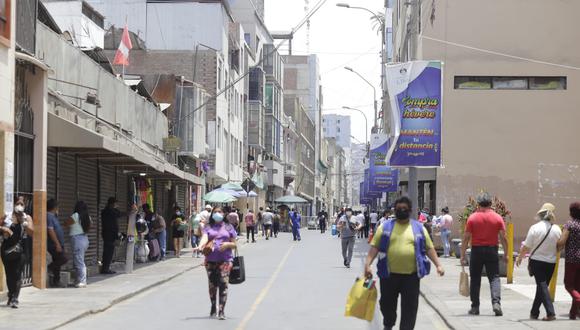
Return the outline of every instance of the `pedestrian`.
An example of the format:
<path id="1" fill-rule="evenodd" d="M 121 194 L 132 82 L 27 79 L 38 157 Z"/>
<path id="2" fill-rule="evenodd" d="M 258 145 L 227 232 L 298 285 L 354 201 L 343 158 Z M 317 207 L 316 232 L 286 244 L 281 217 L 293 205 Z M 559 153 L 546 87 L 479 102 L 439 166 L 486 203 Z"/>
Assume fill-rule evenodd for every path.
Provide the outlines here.
<path id="1" fill-rule="evenodd" d="M 326 230 L 327 222 L 327 217 L 328 215 L 324 209 L 323 209 L 318 213 L 318 217 L 319 227 L 322 235 L 323 234 L 324 234 Z"/>
<path id="2" fill-rule="evenodd" d="M 389 218 L 391 214 L 390 208 L 389 210 L 384 210 L 382 214 L 382 217 L 378 220 L 377 225 L 375 229 L 375 233 L 376 235 L 376 230 L 378 230 L 378 227 L 388 220 L 393 220 Z"/>
<path id="3" fill-rule="evenodd" d="M 164 260 L 166 255 L 167 241 L 166 222 L 162 216 L 158 213 L 154 213 L 151 219 L 151 224 L 152 228 L 151 232 L 158 241 L 160 250 L 160 260 Z"/>
<path id="4" fill-rule="evenodd" d="M 450 258 L 450 236 L 453 223 L 453 218 L 449 213 L 449 209 L 446 205 L 441 211 L 443 215 L 442 216 L 438 225 L 437 226 L 440 230 L 442 243 L 443 245 L 444 251 L 443 258 Z"/>
<path id="5" fill-rule="evenodd" d="M 209 204 L 206 204 L 204 209 L 200 214 L 200 219 L 203 229 L 203 226 L 209 222 L 209 218 L 212 208 L 213 207 Z"/>
<path id="6" fill-rule="evenodd" d="M 119 238 L 119 231 L 118 220 L 121 216 L 121 212 L 118 210 L 117 199 L 114 197 L 108 197 L 107 205 L 101 212 L 101 233 L 103 241 L 103 246 L 101 274 L 113 274 L 117 273 L 110 268 L 114 254 L 116 240 Z"/>
<path id="7" fill-rule="evenodd" d="M 370 217 L 370 213 L 367 211 L 366 210 L 363 214 L 364 216 L 363 231 L 362 235 L 363 234 L 362 238 L 368 238 L 369 236 L 371 226 Z"/>
<path id="8" fill-rule="evenodd" d="M 23 240 L 26 235 L 33 236 L 34 227 L 32 218 L 24 212 L 25 209 L 23 200 L 19 199 L 15 202 L 13 212 L 0 217 L 0 235 L 4 238 L 0 248 L 0 253 L 6 276 L 6 282 L 8 289 L 8 297 L 7 306 L 15 309 L 19 307 L 19 295 L 22 284 L 22 270 L 26 260 L 23 248 Z"/>
<path id="9" fill-rule="evenodd" d="M 266 235 L 266 239 L 267 241 L 272 234 L 271 232 L 273 221 L 273 214 L 270 209 L 271 208 L 267 207 L 265 212 L 262 213 L 262 218 L 264 229 L 264 231 Z"/>
<path id="10" fill-rule="evenodd" d="M 364 227 L 366 220 L 365 213 L 362 212 L 364 211 L 357 211 L 356 214 L 357 221 L 363 225 L 363 230 L 360 230 L 356 231 L 356 235 L 357 234 L 359 239 L 364 237 Z"/>
<path id="11" fill-rule="evenodd" d="M 212 210 L 208 225 L 204 230 L 199 249 L 203 250 L 211 244 L 211 251 L 206 255 L 205 262 L 209 286 L 209 293 L 211 305 L 210 317 L 215 317 L 217 315 L 220 320 L 225 320 L 225 307 L 227 299 L 229 276 L 232 267 L 233 255 L 232 250 L 236 249 L 236 233 L 232 225 L 224 221 L 224 214 L 221 208 L 217 207 Z M 216 306 L 216 299 L 218 295 L 219 288 L 219 295 L 218 306 Z"/>
<path id="12" fill-rule="evenodd" d="M 200 252 L 196 250 L 195 249 L 198 245 L 200 241 L 202 235 L 201 222 L 201 215 L 199 212 L 198 214 L 192 215 L 190 219 L 190 226 L 191 242 L 192 246 L 194 249 L 193 254 L 192 257 L 199 257 Z"/>
<path id="13" fill-rule="evenodd" d="M 281 219 L 278 211 L 277 210 L 273 212 L 274 216 L 273 217 L 273 226 L 272 226 L 274 238 L 277 238 L 277 236 L 280 230 L 280 225 Z"/>
<path id="14" fill-rule="evenodd" d="M 296 241 L 301 241 L 300 230 L 301 221 L 301 217 L 300 213 L 293 208 L 289 215 L 292 228 L 293 240 Z"/>
<path id="15" fill-rule="evenodd" d="M 566 289 L 572 297 L 572 304 L 569 314 L 569 318 L 573 320 L 580 316 L 580 202 L 573 202 L 569 208 L 571 220 L 566 223 L 562 236 L 558 243 L 558 247 L 561 251 L 565 246 L 565 269 L 564 284 Z"/>
<path id="16" fill-rule="evenodd" d="M 343 263 L 346 268 L 350 268 L 351 261 L 354 247 L 355 243 L 355 237 L 356 233 L 362 229 L 363 225 L 358 218 L 354 216 L 351 208 L 347 208 L 344 216 L 339 220 L 337 228 L 340 233 L 341 231 L 341 244 L 343 260 Z"/>
<path id="17" fill-rule="evenodd" d="M 370 229 L 372 232 L 373 233 L 375 232 L 377 227 L 379 216 L 377 211 L 373 209 L 369 215 L 370 221 Z"/>
<path id="18" fill-rule="evenodd" d="M 174 215 L 172 217 L 172 223 L 171 221 L 172 231 L 173 242 L 176 258 L 180 258 L 181 251 L 183 244 L 183 239 L 185 235 L 186 225 L 184 220 L 184 216 L 179 206 L 176 206 Z"/>
<path id="19" fill-rule="evenodd" d="M 471 282 L 470 290 L 471 308 L 468 313 L 471 315 L 479 315 L 481 276 L 484 265 L 489 281 L 492 300 L 492 308 L 496 316 L 502 316 L 503 314 L 501 307 L 501 285 L 499 274 L 498 235 L 504 251 L 507 251 L 507 241 L 505 231 L 505 224 L 503 218 L 491 209 L 492 199 L 488 193 L 484 192 L 477 196 L 478 209 L 468 218 L 462 243 L 461 260 L 462 265 L 466 265 L 466 251 L 467 247 L 471 242 L 471 253 L 469 266 Z M 507 256 L 504 254 L 502 262 L 507 262 Z"/>
<path id="20" fill-rule="evenodd" d="M 257 214 L 257 226 L 256 230 L 257 232 L 261 231 L 261 236 L 264 237 L 264 233 L 263 220 L 262 218 L 263 214 L 263 207 L 259 207 L 259 211 Z"/>
<path id="21" fill-rule="evenodd" d="M 548 287 L 554 271 L 557 259 L 557 244 L 562 234 L 560 227 L 554 224 L 555 218 L 554 212 L 555 208 L 553 204 L 545 203 L 542 207 L 536 214 L 536 219 L 537 223 L 531 226 L 529 230 L 525 241 L 521 248 L 515 264 L 519 267 L 526 254 L 531 251 L 528 269 L 531 275 L 533 275 L 536 283 L 536 291 L 530 314 L 530 319 L 539 319 L 540 307 L 543 303 L 547 315 L 541 320 L 546 321 L 552 321 L 556 319 L 556 315 Z"/>
<path id="22" fill-rule="evenodd" d="M 57 288 L 64 287 L 60 280 L 60 271 L 62 266 L 68 262 L 68 259 L 65 254 L 64 243 L 64 232 L 58 217 L 58 203 L 53 199 L 49 199 L 47 202 L 47 250 L 51 256 L 52 262 L 46 267 L 52 276 L 49 280 L 49 286 Z"/>
<path id="23" fill-rule="evenodd" d="M 65 223 L 68 226 L 70 235 L 73 255 L 73 265 L 75 269 L 77 278 L 75 286 L 77 288 L 83 288 L 87 286 L 87 272 L 85 262 L 85 254 L 89 246 L 89 240 L 87 235 L 92 227 L 92 220 L 89 213 L 87 204 L 83 201 L 78 201 L 75 205 L 73 213 Z"/>
<path id="24" fill-rule="evenodd" d="M 401 313 L 400 330 L 407 330 L 414 329 L 418 310 L 419 298 L 420 279 L 429 274 L 430 270 L 429 258 L 435 265 L 439 276 L 444 276 L 444 270 L 440 263 L 432 242 L 426 230 L 421 223 L 414 219 L 410 219 L 412 207 L 411 200 L 404 196 L 395 201 L 395 210 L 396 220 L 389 220 L 380 225 L 372 241 L 365 265 L 365 274 L 366 278 L 372 278 L 372 271 L 371 266 L 375 258 L 379 256 L 377 264 L 377 274 L 380 280 L 380 308 L 383 315 L 383 321 L 384 329 L 392 329 L 395 324 L 398 300 L 398 296 L 401 295 Z"/>
<path id="25" fill-rule="evenodd" d="M 246 229 L 247 243 L 249 243 L 250 233 L 252 238 L 252 243 L 255 243 L 255 227 L 256 219 L 254 214 L 252 210 L 250 209 L 249 209 L 244 219 L 244 220 L 246 224 Z"/>
<path id="26" fill-rule="evenodd" d="M 233 226 L 236 231 L 237 234 L 238 232 L 238 231 L 240 220 L 239 216 L 236 209 L 234 208 L 233 208 L 227 213 L 226 217 L 229 224 Z"/>

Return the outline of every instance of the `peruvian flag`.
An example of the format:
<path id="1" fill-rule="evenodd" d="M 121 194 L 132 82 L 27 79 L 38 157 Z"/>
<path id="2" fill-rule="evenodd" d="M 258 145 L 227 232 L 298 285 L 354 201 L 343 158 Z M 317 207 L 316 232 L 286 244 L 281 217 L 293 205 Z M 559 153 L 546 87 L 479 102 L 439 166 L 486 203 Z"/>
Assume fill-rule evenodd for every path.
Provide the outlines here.
<path id="1" fill-rule="evenodd" d="M 132 45 L 128 30 L 127 23 L 124 28 L 120 44 L 115 56 L 113 64 L 116 65 L 122 65 L 124 66 L 129 65 L 129 50 L 132 49 Z"/>

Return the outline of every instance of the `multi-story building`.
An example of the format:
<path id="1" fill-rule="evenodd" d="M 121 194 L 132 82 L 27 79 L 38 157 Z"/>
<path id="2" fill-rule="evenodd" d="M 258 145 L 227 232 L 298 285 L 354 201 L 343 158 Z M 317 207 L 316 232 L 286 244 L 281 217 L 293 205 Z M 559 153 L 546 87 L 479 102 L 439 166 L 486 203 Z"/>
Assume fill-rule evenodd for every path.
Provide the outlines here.
<path id="1" fill-rule="evenodd" d="M 336 139 L 336 143 L 343 148 L 347 148 L 347 149 L 351 147 L 351 120 L 350 116 L 341 115 L 335 114 L 327 114 L 322 116 L 322 126 L 323 134 L 324 138 L 332 138 Z"/>
<path id="2" fill-rule="evenodd" d="M 569 41 L 577 38 L 580 24 L 575 15 L 580 9 L 580 2 L 554 1 L 547 5 L 545 1 L 536 0 L 496 1 L 493 5 L 473 0 L 445 0 L 436 2 L 422 1 L 410 5 L 403 1 L 394 1 L 393 15 L 394 61 L 399 62 L 415 59 L 436 59 L 444 62 L 443 89 L 442 159 L 445 166 L 434 171 L 419 173 L 419 180 L 436 186 L 436 209 L 447 206 L 457 215 L 466 202 L 467 196 L 477 194 L 482 188 L 500 197 L 511 211 L 516 233 L 516 243 L 522 240 L 529 225 L 530 213 L 544 202 L 551 202 L 564 214 L 570 202 L 580 197 L 580 154 L 577 150 L 576 124 L 580 119 L 580 114 L 573 105 L 580 103 L 580 90 L 578 86 L 580 61 L 578 44 Z M 430 199 L 424 198 L 419 200 L 420 206 L 429 205 Z"/>
<path id="3" fill-rule="evenodd" d="M 360 207 L 360 199 L 359 201 L 360 193 L 360 182 L 363 182 L 364 178 L 364 169 L 368 166 L 366 162 L 367 158 L 367 149 L 366 144 L 362 143 L 356 143 L 351 145 L 350 156 L 351 161 L 350 164 L 350 181 L 351 185 L 350 189 L 351 191 L 352 207 Z"/>
<path id="4" fill-rule="evenodd" d="M 347 188 L 346 157 L 344 150 L 337 142 L 335 138 L 326 138 L 328 145 L 328 162 L 330 166 L 330 170 L 323 182 L 327 189 L 328 200 L 327 205 L 327 211 L 329 214 L 333 214 L 340 208 L 348 205 L 346 186 Z"/>
<path id="5" fill-rule="evenodd" d="M 304 107 L 309 118 L 314 124 L 314 142 L 313 146 L 314 150 L 315 168 L 315 199 L 312 205 L 312 212 L 315 213 L 322 208 L 325 202 L 321 197 L 322 196 L 321 181 L 328 169 L 327 159 L 322 159 L 320 153 L 321 149 L 322 131 L 321 113 L 322 101 L 322 90 L 320 82 L 320 71 L 317 55 L 307 55 L 303 56 L 295 55 L 284 55 L 285 66 L 284 73 L 284 92 L 291 97 L 297 97 Z"/>

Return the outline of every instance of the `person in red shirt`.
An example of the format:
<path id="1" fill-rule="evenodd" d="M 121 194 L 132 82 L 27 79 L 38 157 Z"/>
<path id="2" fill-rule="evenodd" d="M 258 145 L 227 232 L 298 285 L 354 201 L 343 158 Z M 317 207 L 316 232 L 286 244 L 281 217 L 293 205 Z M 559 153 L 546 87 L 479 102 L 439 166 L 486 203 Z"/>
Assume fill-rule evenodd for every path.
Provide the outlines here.
<path id="1" fill-rule="evenodd" d="M 469 266 L 471 282 L 470 293 L 471 303 L 471 308 L 468 313 L 471 315 L 479 315 L 481 278 L 483 266 L 485 267 L 491 290 L 492 306 L 494 312 L 496 316 L 502 316 L 503 314 L 501 307 L 501 286 L 499 274 L 499 262 L 498 247 L 500 240 L 504 250 L 507 251 L 507 241 L 505 231 L 505 224 L 503 218 L 491 209 L 492 199 L 488 193 L 482 193 L 476 197 L 479 208 L 468 218 L 462 243 L 461 260 L 462 265 L 466 264 L 465 256 L 467 247 L 471 241 L 471 254 Z M 505 253 L 503 263 L 507 260 Z"/>

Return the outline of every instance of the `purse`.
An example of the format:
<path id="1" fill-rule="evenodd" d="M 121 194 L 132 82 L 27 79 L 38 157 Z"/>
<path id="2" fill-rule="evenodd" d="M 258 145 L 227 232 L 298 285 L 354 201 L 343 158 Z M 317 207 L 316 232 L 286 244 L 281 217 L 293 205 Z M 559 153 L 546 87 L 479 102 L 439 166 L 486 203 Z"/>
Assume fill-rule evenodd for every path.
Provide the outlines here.
<path id="1" fill-rule="evenodd" d="M 23 248 L 21 244 L 21 241 L 18 241 L 15 245 L 9 248 L 8 248 L 4 251 L 3 258 L 6 261 L 13 261 L 17 260 L 22 257 L 23 252 Z"/>
<path id="2" fill-rule="evenodd" d="M 245 268 L 244 257 L 238 255 L 237 249 L 236 248 L 235 256 L 233 260 L 232 267 L 231 272 L 230 270 L 229 283 L 232 284 L 239 284 L 244 282 L 245 280 Z"/>
<path id="3" fill-rule="evenodd" d="M 202 254 L 207 257 L 209 255 L 213 252 L 214 248 L 214 242 L 215 241 L 212 240 L 208 241 L 202 250 Z"/>
<path id="4" fill-rule="evenodd" d="M 528 265 L 527 267 L 529 276 L 532 277 L 534 276 L 532 269 L 530 264 L 531 258 L 533 255 L 544 242 L 547 238 L 551 231 L 553 224 L 552 224 L 549 229 L 548 231 L 542 240 L 538 245 L 532 252 L 529 257 Z"/>

